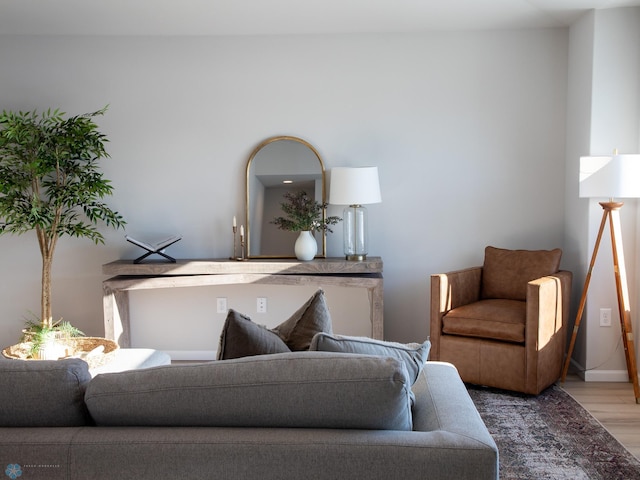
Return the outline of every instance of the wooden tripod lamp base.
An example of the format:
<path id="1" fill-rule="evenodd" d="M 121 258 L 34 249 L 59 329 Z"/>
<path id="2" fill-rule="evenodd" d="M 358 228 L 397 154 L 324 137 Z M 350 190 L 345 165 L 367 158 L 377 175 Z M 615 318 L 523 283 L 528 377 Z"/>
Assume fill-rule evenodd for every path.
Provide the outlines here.
<path id="1" fill-rule="evenodd" d="M 636 363 L 635 350 L 630 313 L 629 299 L 622 242 L 621 229 L 619 211 L 623 204 L 622 202 L 599 202 L 604 211 L 597 238 L 583 289 L 567 355 L 560 380 L 565 381 L 586 301 L 587 292 L 600 243 L 607 219 L 609 219 L 612 246 L 615 280 L 622 337 L 629 379 L 633 384 L 636 403 L 640 404 L 640 388 Z"/>

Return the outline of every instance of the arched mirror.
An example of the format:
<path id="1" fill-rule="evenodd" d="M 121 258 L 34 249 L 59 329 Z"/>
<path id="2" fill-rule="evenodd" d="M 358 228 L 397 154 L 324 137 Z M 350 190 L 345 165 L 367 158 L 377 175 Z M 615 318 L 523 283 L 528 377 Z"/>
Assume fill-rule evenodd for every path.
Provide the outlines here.
<path id="1" fill-rule="evenodd" d="M 248 160 L 246 170 L 246 234 L 247 254 L 248 258 L 295 258 L 294 245 L 299 233 L 281 230 L 272 222 L 277 217 L 284 216 L 280 206 L 287 200 L 282 196 L 288 192 L 304 191 L 321 204 L 325 204 L 325 171 L 323 162 L 315 148 L 306 141 L 296 137 L 286 136 L 279 136 L 266 139 L 255 148 Z M 326 236 L 323 231 L 315 232 L 318 248 L 318 257 L 326 257 Z"/>

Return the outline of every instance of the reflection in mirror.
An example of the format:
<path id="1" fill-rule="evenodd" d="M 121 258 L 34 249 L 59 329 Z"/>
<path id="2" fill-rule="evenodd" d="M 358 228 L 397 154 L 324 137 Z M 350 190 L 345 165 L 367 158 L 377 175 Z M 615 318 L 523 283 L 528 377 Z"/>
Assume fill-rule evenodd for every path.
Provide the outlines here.
<path id="1" fill-rule="evenodd" d="M 283 196 L 286 192 L 302 190 L 321 204 L 325 202 L 325 172 L 323 162 L 315 148 L 302 139 L 288 136 L 271 137 L 258 145 L 249 158 L 246 171 L 246 214 L 247 224 L 246 239 L 248 258 L 294 258 L 294 245 L 299 233 L 281 230 L 272 223 L 273 219 L 282 215 L 281 204 L 286 201 Z M 326 255 L 326 237 L 323 231 L 315 232 L 318 248 L 318 256 L 322 257 Z"/>

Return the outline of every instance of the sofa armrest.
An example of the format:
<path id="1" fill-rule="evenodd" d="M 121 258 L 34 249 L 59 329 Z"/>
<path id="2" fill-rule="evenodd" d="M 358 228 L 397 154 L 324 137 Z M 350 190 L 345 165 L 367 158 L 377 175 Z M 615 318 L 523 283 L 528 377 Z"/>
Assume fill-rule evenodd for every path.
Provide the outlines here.
<path id="1" fill-rule="evenodd" d="M 476 472 L 470 473 L 469 478 L 498 478 L 498 449 L 494 440 L 485 425 L 455 367 L 451 363 L 428 361 L 413 388 L 416 400 L 413 409 L 414 432 L 425 433 L 425 443 L 436 441 L 433 445 L 453 453 L 452 463 L 459 463 L 455 459 L 465 458 Z M 452 471 L 451 478 L 467 478 L 463 475 Z"/>
<path id="2" fill-rule="evenodd" d="M 431 275 L 430 325 L 430 338 L 432 345 L 429 360 L 439 360 L 439 342 L 442 329 L 442 318 L 449 310 L 480 300 L 482 268 L 478 266 L 446 273 Z"/>

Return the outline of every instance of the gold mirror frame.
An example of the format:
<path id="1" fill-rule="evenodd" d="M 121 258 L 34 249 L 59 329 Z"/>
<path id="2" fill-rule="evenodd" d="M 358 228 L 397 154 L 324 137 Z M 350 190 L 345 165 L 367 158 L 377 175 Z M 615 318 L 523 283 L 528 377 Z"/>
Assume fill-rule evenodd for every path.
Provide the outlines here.
<path id="1" fill-rule="evenodd" d="M 321 204 L 326 203 L 326 179 L 324 163 L 317 150 L 308 142 L 300 138 L 292 136 L 275 136 L 266 139 L 255 148 L 248 159 L 246 167 L 246 246 L 247 258 L 295 258 L 293 243 L 290 248 L 282 247 L 289 252 L 262 254 L 262 248 L 257 252 L 252 251 L 251 241 L 252 237 L 252 229 L 255 235 L 256 223 L 252 213 L 252 208 L 257 199 L 257 194 L 252 192 L 252 182 L 258 181 L 252 170 L 256 163 L 256 158 L 260 159 L 259 153 L 266 153 L 265 148 L 277 142 L 293 142 L 308 148 L 319 163 L 319 172 L 314 172 L 314 176 L 319 176 L 320 183 L 319 190 L 314 186 L 314 195 Z M 326 258 L 326 234 L 323 230 L 315 233 L 319 246 L 316 258 Z M 259 222 L 262 233 L 265 222 L 271 222 L 267 217 Z M 288 172 L 282 172 L 282 176 L 292 176 L 293 170 Z M 270 161 L 267 156 L 265 162 Z M 327 216 L 325 211 L 322 216 Z M 274 224 L 273 228 L 278 229 Z M 310 160 L 314 159 L 310 156 Z"/>

